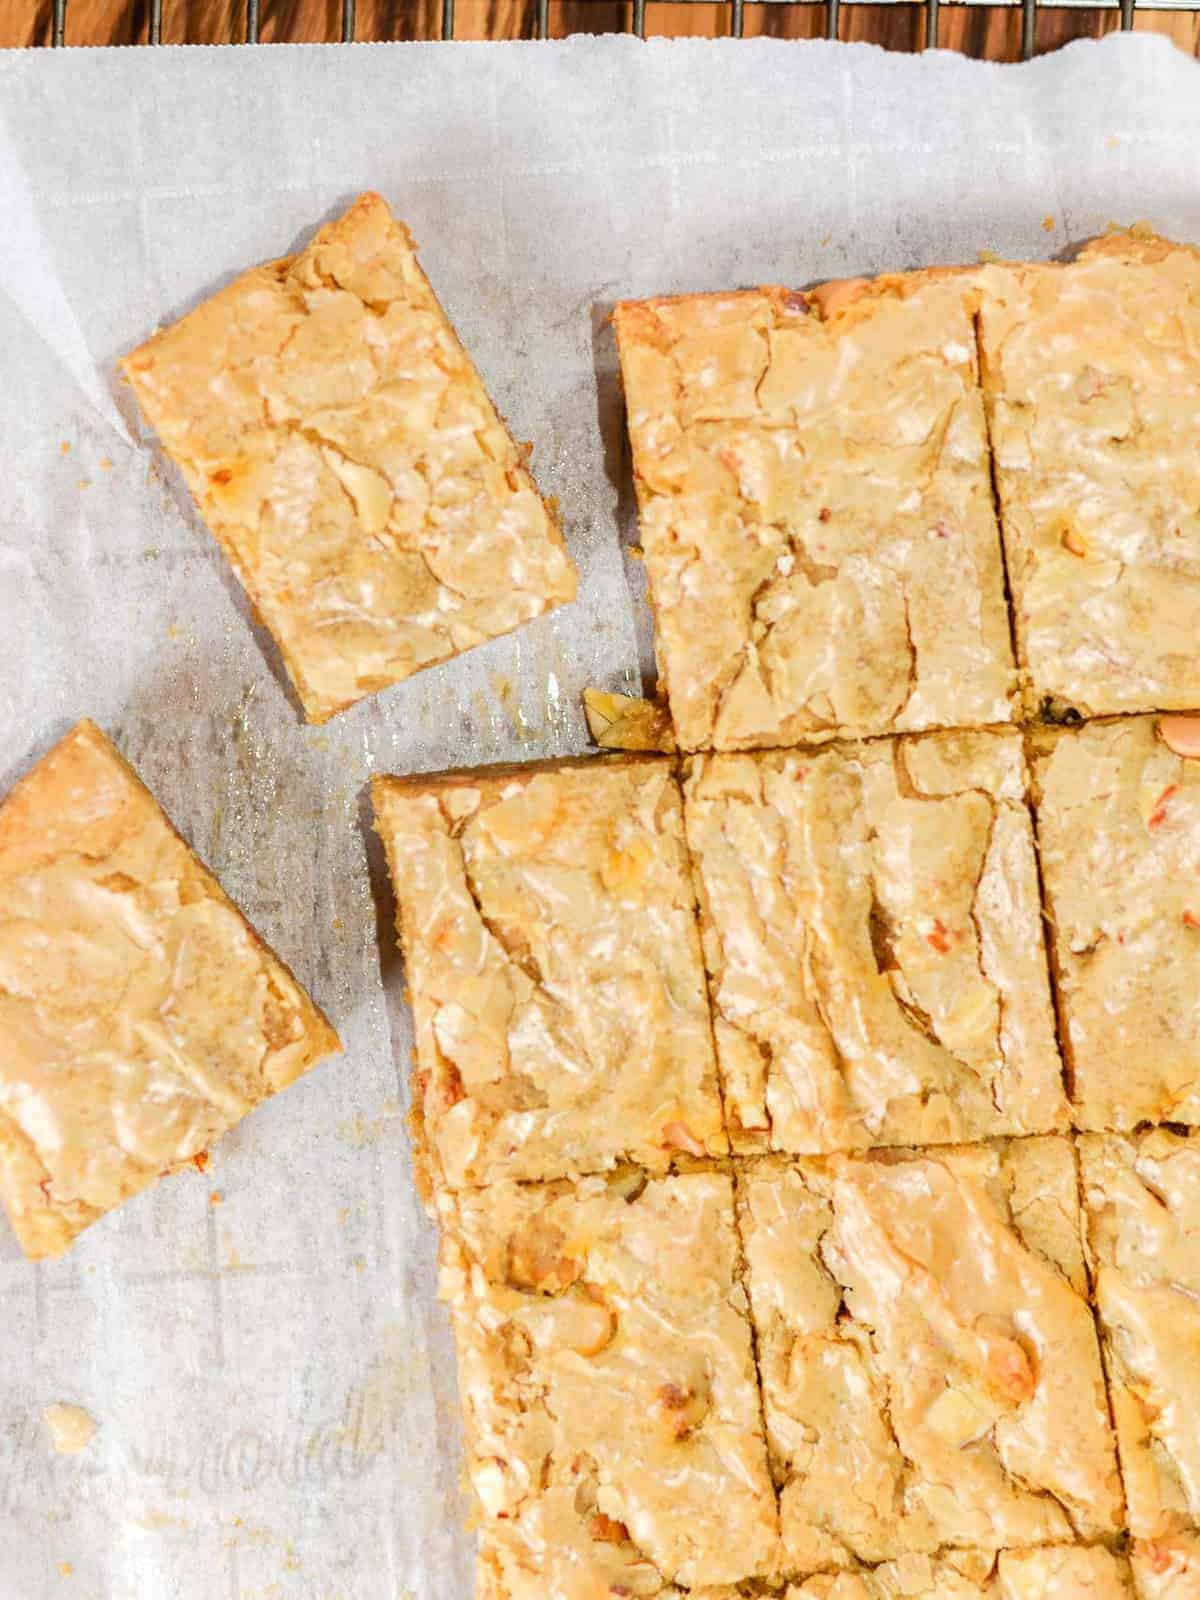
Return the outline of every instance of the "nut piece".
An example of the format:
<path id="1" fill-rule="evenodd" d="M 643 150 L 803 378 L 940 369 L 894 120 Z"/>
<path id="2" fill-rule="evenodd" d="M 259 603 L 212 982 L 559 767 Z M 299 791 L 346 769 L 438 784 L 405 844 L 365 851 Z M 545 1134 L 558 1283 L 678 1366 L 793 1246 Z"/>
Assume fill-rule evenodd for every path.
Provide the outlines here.
<path id="1" fill-rule="evenodd" d="M 585 713 L 592 738 L 601 748 L 643 752 L 675 753 L 677 746 L 666 707 L 653 701 L 589 688 L 583 694 Z"/>
<path id="2" fill-rule="evenodd" d="M 673 1121 L 665 1124 L 662 1130 L 662 1142 L 665 1148 L 679 1150 L 701 1159 L 709 1153 L 685 1122 Z"/>
<path id="3" fill-rule="evenodd" d="M 1158 732 L 1164 743 L 1176 754 L 1185 759 L 1200 759 L 1200 716 L 1172 715 L 1163 717 L 1158 721 Z"/>
<path id="4" fill-rule="evenodd" d="M 860 277 L 826 282 L 807 292 L 809 303 L 815 303 L 823 320 L 829 321 L 851 305 L 870 285 L 870 280 Z"/>

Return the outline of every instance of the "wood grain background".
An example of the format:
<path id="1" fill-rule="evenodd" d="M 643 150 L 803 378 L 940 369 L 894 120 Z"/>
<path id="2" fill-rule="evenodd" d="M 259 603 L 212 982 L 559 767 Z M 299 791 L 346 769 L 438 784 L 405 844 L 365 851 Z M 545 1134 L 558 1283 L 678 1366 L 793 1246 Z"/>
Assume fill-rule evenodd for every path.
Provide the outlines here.
<path id="1" fill-rule="evenodd" d="M 1020 52 L 1020 13 L 1013 8 L 942 5 L 938 44 L 995 60 L 1017 60 Z M 70 45 L 146 43 L 149 32 L 150 0 L 68 0 L 66 39 Z M 162 0 L 162 40 L 173 43 L 239 42 L 245 38 L 246 0 Z M 921 5 L 842 4 L 840 37 L 873 42 L 908 51 L 924 45 L 924 13 Z M 341 0 L 260 0 L 260 37 L 264 42 L 332 40 L 340 36 Z M 362 40 L 440 37 L 441 0 L 357 0 L 356 37 Z M 463 38 L 505 38 L 533 36 L 535 0 L 455 0 L 455 34 Z M 664 35 L 725 33 L 729 29 L 729 5 L 712 0 L 646 0 L 646 32 Z M 549 0 L 549 27 L 553 37 L 575 32 L 610 32 L 630 27 L 631 5 L 620 0 Z M 745 0 L 744 33 L 796 37 L 824 36 L 825 7 L 812 3 L 782 5 Z M 1116 11 L 1039 6 L 1036 48 L 1041 53 L 1076 37 L 1097 37 L 1119 25 Z M 53 0 L 0 0 L 0 46 L 47 45 L 51 40 Z M 1134 15 L 1137 30 L 1165 33 L 1187 52 L 1200 55 L 1200 12 L 1143 12 Z"/>

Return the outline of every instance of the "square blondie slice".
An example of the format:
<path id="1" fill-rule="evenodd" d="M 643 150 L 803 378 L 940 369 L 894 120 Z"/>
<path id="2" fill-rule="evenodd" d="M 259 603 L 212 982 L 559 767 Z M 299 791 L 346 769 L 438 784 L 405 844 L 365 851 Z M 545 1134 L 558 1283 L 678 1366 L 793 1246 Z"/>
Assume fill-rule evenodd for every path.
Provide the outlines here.
<path id="1" fill-rule="evenodd" d="M 614 314 L 659 659 L 679 740 L 685 749 L 747 749 L 823 738 L 1008 721 L 1015 681 L 974 334 L 975 289 L 969 273 L 935 271 L 830 285 L 807 294 L 775 289 L 625 303 Z"/>
<path id="2" fill-rule="evenodd" d="M 779 1483 L 784 1567 L 814 1572 L 957 1548 L 990 1550 L 1112 1538 L 1122 1527 L 1123 1506 L 1095 1327 L 1087 1299 L 1074 1152 L 1066 1138 L 1053 1136 L 970 1147 L 748 1163 L 738 1176 L 738 1205 L 775 1477 Z"/>
<path id="3" fill-rule="evenodd" d="M 982 272 L 981 351 L 1019 655 L 1035 698 L 1053 712 L 1069 707 L 1087 715 L 1200 706 L 1200 465 L 1194 444 L 1200 424 L 1200 251 L 1143 233 L 1114 234 L 1089 244 L 1069 265 L 991 266 Z"/>
<path id="4" fill-rule="evenodd" d="M 374 781 L 377 827 L 388 852 L 416 1028 L 414 1103 L 434 1181 L 458 1188 L 504 1178 L 547 1179 L 606 1169 L 625 1158 L 659 1170 L 681 1155 L 720 1155 L 727 1150 L 678 784 L 667 761 L 651 757 L 600 757 L 580 761 Z"/>
<path id="5" fill-rule="evenodd" d="M 731 1177 L 715 1171 L 655 1178 L 627 1169 L 615 1174 L 541 1186 L 500 1181 L 485 1190 L 441 1194 L 441 1291 L 455 1323 L 469 1470 L 482 1520 L 481 1593 L 507 1600 L 671 1594 L 674 1582 L 690 1590 L 772 1573 L 777 1552 L 777 1507 L 768 1467 L 745 1296 L 739 1282 Z"/>
<path id="6" fill-rule="evenodd" d="M 1200 1532 L 1200 1136 L 1155 1127 L 1127 1137 L 1091 1134 L 1081 1138 L 1080 1151 L 1089 1241 L 1113 1413 L 1129 1509 L 1129 1527 L 1136 1538 L 1151 1541 Z"/>
<path id="7" fill-rule="evenodd" d="M 263 944 L 101 731 L 84 720 L 17 783 L 0 808 L 0 1195 L 23 1251 L 32 1259 L 62 1254 L 80 1231 L 170 1170 L 201 1153 L 253 1108 L 340 1046 L 334 1030 L 275 955 Z"/>
<path id="8" fill-rule="evenodd" d="M 361 698 L 498 635 L 574 598 L 577 582 L 553 508 L 543 502 L 515 444 L 418 264 L 412 239 L 378 195 L 365 194 L 296 256 L 253 268 L 127 357 L 123 366 L 143 409 L 280 649 L 309 721 L 322 722 Z"/>
<path id="9" fill-rule="evenodd" d="M 821 1153 L 891 1144 L 955 1143 L 1000 1134 L 1046 1132 L 1067 1126 L 1067 1106 L 1055 1037 L 1021 740 L 1016 733 L 936 734 L 815 750 L 693 757 L 685 781 L 685 820 L 696 873 L 729 1126 L 736 1148 Z"/>
<path id="10" fill-rule="evenodd" d="M 981 1552 L 953 1552 L 943 1557 L 911 1556 L 862 1572 L 819 1575 L 788 1591 L 787 1600 L 1137 1600 L 1128 1559 L 1102 1546 L 1050 1545 L 1023 1551 Z"/>
<path id="11" fill-rule="evenodd" d="M 1133 718 L 1035 734 L 1035 808 L 1063 1022 L 1063 1045 L 1080 1127 L 1128 1131 L 1142 1121 L 1200 1124 L 1200 717 Z"/>

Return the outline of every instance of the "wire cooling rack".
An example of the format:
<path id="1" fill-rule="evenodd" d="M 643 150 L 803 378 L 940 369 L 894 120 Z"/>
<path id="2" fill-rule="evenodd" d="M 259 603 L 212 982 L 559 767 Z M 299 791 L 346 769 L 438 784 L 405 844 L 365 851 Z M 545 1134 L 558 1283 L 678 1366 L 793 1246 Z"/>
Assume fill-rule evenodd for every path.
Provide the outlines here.
<path id="1" fill-rule="evenodd" d="M 939 19 L 942 9 L 1020 12 L 1020 54 L 1026 60 L 1034 55 L 1039 12 L 1085 12 L 1109 16 L 1123 30 L 1133 30 L 1137 13 L 1173 13 L 1200 16 L 1198 0 L 1053 0 L 1053 4 L 1043 4 L 1041 0 L 910 0 L 815 0 L 824 15 L 824 36 L 836 40 L 842 28 L 842 13 L 863 5 L 894 5 L 923 13 L 924 22 L 922 43 L 926 48 L 939 40 Z M 744 36 L 746 0 L 725 0 L 725 27 L 715 31 L 734 37 Z M 356 0 L 340 0 L 340 30 L 335 30 L 330 42 L 356 41 Z M 236 42 L 259 43 L 261 0 L 244 0 L 244 32 Z M 550 0 L 532 0 L 531 36 L 542 40 L 550 36 Z M 69 0 L 52 0 L 51 45 L 65 45 Z M 164 0 L 149 0 L 147 36 L 151 45 L 162 44 Z M 629 0 L 626 31 L 645 37 L 647 0 Z M 440 38 L 455 39 L 455 0 L 440 0 Z M 812 11 L 814 0 L 767 0 L 770 9 L 784 11 L 798 5 Z M 174 0 L 174 4 L 185 5 L 187 0 Z M 701 0 L 684 0 L 697 5 Z"/>

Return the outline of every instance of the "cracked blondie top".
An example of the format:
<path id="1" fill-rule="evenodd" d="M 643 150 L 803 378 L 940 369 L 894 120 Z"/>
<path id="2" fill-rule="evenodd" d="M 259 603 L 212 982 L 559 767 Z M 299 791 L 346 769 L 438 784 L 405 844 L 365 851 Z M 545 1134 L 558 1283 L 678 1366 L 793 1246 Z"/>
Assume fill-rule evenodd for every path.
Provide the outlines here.
<path id="1" fill-rule="evenodd" d="M 660 1596 L 771 1572 L 776 1555 L 777 1512 L 769 1475 L 744 1292 L 737 1281 L 731 1178 L 717 1172 L 653 1179 L 627 1171 L 618 1176 L 539 1186 L 501 1182 L 481 1191 L 441 1194 L 441 1293 L 450 1306 L 458 1344 L 460 1389 L 467 1431 L 468 1471 L 480 1509 L 483 1554 L 480 1594 L 504 1600 L 589 1600 L 611 1596 Z"/>
<path id="2" fill-rule="evenodd" d="M 1153 1541 L 1133 1541 L 1131 1561 L 1140 1600 L 1200 1600 L 1200 1535 L 1184 1534 Z"/>
<path id="3" fill-rule="evenodd" d="M 1120 233 L 1091 242 L 1070 265 L 990 266 L 982 273 L 981 349 L 1019 652 L 1036 697 L 1092 714 L 1195 707 L 1200 700 L 1200 467 L 1194 443 L 1200 424 L 1200 251 L 1141 233 Z"/>
<path id="4" fill-rule="evenodd" d="M 181 469 L 201 512 L 277 642 L 309 721 L 323 722 L 355 701 L 575 598 L 576 578 L 553 511 L 540 497 L 525 465 L 526 453 L 511 437 L 417 262 L 413 241 L 379 196 L 367 193 L 296 256 L 253 268 L 126 358 L 124 368 L 145 414 Z"/>
<path id="5" fill-rule="evenodd" d="M 1142 1121 L 1200 1123 L 1200 718 L 1133 718 L 1038 735 L 1034 769 L 1041 856 L 1056 957 L 1064 1045 L 1081 1127 L 1126 1130 Z"/>
<path id="6" fill-rule="evenodd" d="M 1069 1140 L 1052 1136 L 976 1147 L 750 1163 L 737 1175 L 738 1203 L 774 1471 L 780 1485 L 784 1566 L 810 1572 L 956 1547 L 993 1549 L 1110 1538 L 1122 1527 L 1123 1505 L 1082 1252 L 1075 1157 Z"/>
<path id="7" fill-rule="evenodd" d="M 416 1025 L 415 1102 L 434 1179 L 454 1187 L 501 1178 L 546 1179 L 608 1168 L 623 1157 L 660 1170 L 681 1155 L 721 1154 L 727 1151 L 678 785 L 666 760 L 615 756 L 571 763 L 374 781 L 377 829 L 387 847 Z"/>
<path id="8" fill-rule="evenodd" d="M 789 1590 L 787 1600 L 1136 1600 L 1128 1559 L 1105 1548 L 1063 1545 L 1022 1551 L 982 1552 L 951 1552 L 939 1558 L 912 1555 L 865 1572 L 819 1575 Z"/>
<path id="9" fill-rule="evenodd" d="M 1128 1137 L 1084 1135 L 1080 1152 L 1095 1294 L 1107 1356 L 1108 1378 L 1132 1533 L 1146 1541 L 1200 1529 L 1200 1133 L 1188 1135 L 1156 1127 Z"/>
<path id="10" fill-rule="evenodd" d="M 730 1128 L 736 1147 L 818 1153 L 888 1144 L 959 1142 L 1000 1133 L 1046 1132 L 1067 1125 L 1067 1109 L 1053 1023 L 1020 736 L 977 732 L 817 750 L 693 757 L 685 781 L 686 832 L 697 870 L 703 936 Z"/>
<path id="11" fill-rule="evenodd" d="M 678 737 L 684 748 L 746 749 L 822 738 L 1008 721 L 1015 682 L 974 335 L 975 288 L 970 274 L 930 272 L 832 286 L 805 295 L 780 289 L 624 303 L 614 313 L 659 656 Z"/>
<path id="12" fill-rule="evenodd" d="M 286 1086 L 339 1045 L 336 1033 L 279 960 L 262 943 L 100 730 L 82 721 L 17 784 L 0 808 L 0 1198 L 24 1251 L 31 1259 L 62 1254 L 80 1231 L 171 1169 L 204 1151 L 260 1101 Z"/>

